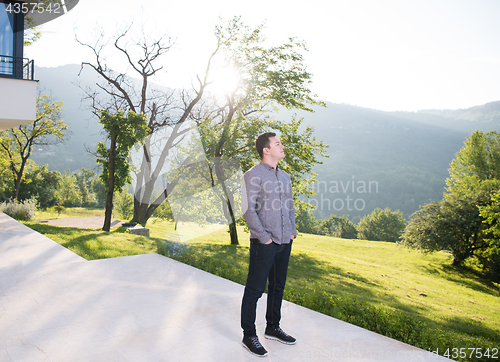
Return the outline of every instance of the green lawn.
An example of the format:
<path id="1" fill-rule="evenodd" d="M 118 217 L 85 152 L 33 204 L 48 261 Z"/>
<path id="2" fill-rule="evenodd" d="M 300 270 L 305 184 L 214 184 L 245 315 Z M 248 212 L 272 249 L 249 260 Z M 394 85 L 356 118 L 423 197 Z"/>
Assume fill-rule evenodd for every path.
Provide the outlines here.
<path id="1" fill-rule="evenodd" d="M 100 229 L 81 229 L 69 227 L 61 227 L 33 221 L 22 222 L 27 226 L 35 230 L 62 245 L 68 249 L 88 260 L 93 260 L 149 253 L 153 253 L 157 251 L 157 247 L 154 239 L 130 234 L 125 232 L 124 228 L 112 228 L 110 233 L 105 232 Z"/>
<path id="2" fill-rule="evenodd" d="M 428 255 L 400 247 L 393 243 L 340 239 L 315 235 L 301 234 L 294 242 L 285 298 L 304 306 L 425 349 L 466 348 L 500 348 L 500 305 L 498 285 L 483 279 L 472 271 L 451 266 L 451 255 L 443 252 Z M 249 242 L 243 227 L 239 228 L 240 246 L 229 245 L 229 236 L 225 229 L 182 243 L 169 242 L 174 227 L 172 223 L 152 220 L 147 225 L 150 230 L 151 238 L 130 235 L 119 228 L 108 234 L 99 230 L 81 230 L 73 228 L 65 228 L 30 222 L 26 224 L 87 259 L 95 259 L 155 252 L 159 244 L 161 253 L 234 281 L 245 284 Z"/>

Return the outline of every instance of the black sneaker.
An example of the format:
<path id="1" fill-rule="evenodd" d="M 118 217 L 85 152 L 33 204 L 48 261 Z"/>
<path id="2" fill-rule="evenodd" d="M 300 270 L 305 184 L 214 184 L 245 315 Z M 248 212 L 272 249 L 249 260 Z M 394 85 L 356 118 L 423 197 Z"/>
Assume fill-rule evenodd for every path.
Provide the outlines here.
<path id="1" fill-rule="evenodd" d="M 276 340 L 285 344 L 295 344 L 297 340 L 293 337 L 285 333 L 280 327 L 274 328 L 266 327 L 265 334 L 265 338 L 269 339 Z"/>
<path id="2" fill-rule="evenodd" d="M 244 337 L 242 342 L 243 346 L 247 348 L 254 355 L 262 357 L 267 355 L 268 353 L 266 349 L 261 345 L 257 336 L 253 336 L 255 337 Z"/>

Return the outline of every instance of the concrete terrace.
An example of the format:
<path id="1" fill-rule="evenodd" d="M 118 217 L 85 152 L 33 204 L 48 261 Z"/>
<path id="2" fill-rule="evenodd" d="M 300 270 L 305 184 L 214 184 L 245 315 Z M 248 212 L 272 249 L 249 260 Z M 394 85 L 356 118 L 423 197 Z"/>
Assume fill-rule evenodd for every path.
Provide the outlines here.
<path id="1" fill-rule="evenodd" d="M 35 232 L 0 212 L 0 361 L 109 361 L 228 361 L 345 361 L 450 361 L 444 358 L 285 301 L 283 307 L 282 328 L 298 339 L 297 344 L 290 346 L 263 338 L 265 305 L 265 296 L 259 301 L 257 327 L 262 344 L 270 353 L 263 358 L 253 356 L 241 346 L 242 333 L 239 324 L 240 303 L 243 291 L 243 286 L 156 254 L 151 254 L 93 261 L 87 261 L 49 239 Z"/>

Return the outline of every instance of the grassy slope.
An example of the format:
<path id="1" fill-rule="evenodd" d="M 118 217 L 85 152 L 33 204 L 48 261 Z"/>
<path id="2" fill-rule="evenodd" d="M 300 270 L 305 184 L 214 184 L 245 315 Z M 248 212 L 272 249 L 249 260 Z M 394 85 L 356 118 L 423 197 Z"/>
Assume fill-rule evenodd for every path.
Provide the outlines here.
<path id="1" fill-rule="evenodd" d="M 334 296 L 336 305 L 341 305 L 340 300 L 364 305 L 390 315 L 399 311 L 422 322 L 421 326 L 438 332 L 434 335 L 445 335 L 445 341 L 454 341 L 449 347 L 498 347 L 500 326 L 500 308 L 498 287 L 480 278 L 470 271 L 453 268 L 450 264 L 452 256 L 445 253 L 425 254 L 399 247 L 392 243 L 350 240 L 303 234 L 294 243 L 287 284 L 288 298 L 337 317 L 350 320 L 344 309 L 340 312 L 317 304 L 321 296 Z M 162 244 L 174 228 L 171 223 L 154 221 L 147 224 L 151 231 L 151 239 L 122 233 L 117 229 L 109 234 L 96 230 L 82 230 L 71 228 L 63 228 L 30 222 L 26 224 L 87 259 L 95 259 L 154 252 L 158 243 Z M 248 253 L 248 234 L 241 228 L 239 232 L 241 245 L 237 247 L 229 245 L 228 234 L 224 229 L 176 246 L 175 258 L 241 283 L 245 282 Z M 174 244 L 169 243 L 171 251 Z"/>

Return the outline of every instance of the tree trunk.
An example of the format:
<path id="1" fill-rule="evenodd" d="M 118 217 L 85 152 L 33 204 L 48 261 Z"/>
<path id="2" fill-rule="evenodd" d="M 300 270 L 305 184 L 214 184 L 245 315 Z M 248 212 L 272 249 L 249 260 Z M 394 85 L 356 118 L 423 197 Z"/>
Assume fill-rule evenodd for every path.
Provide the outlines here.
<path id="1" fill-rule="evenodd" d="M 147 214 L 147 210 L 149 205 L 144 203 L 141 203 L 140 200 L 134 199 L 134 213 L 132 221 L 138 223 L 142 225 L 145 225 L 148 219 L 146 216 Z"/>
<path id="2" fill-rule="evenodd" d="M 160 195 L 155 201 L 151 202 L 151 198 L 154 192 L 155 185 L 162 172 L 164 166 L 170 151 L 176 147 L 176 141 L 186 133 L 189 128 L 182 130 L 181 127 L 189 112 L 186 111 L 179 122 L 175 125 L 158 159 L 159 160 L 152 171 L 152 158 L 150 153 L 151 143 L 150 137 L 146 138 L 143 147 L 143 153 L 142 162 L 140 168 L 140 172 L 136 173 L 137 181 L 135 193 L 134 208 L 134 221 L 144 225 L 152 215 L 154 211 L 165 199 L 175 187 L 176 183 L 172 184 L 169 183 Z M 190 110 L 194 104 L 189 106 Z"/>
<path id="3" fill-rule="evenodd" d="M 13 201 L 17 201 L 18 196 L 20 187 L 20 185 L 22 178 L 22 172 L 18 172 L 20 173 L 17 173 L 17 176 L 15 180 L 14 190 L 12 195 L 12 199 Z"/>
<path id="4" fill-rule="evenodd" d="M 29 153 L 27 158 L 22 157 L 21 160 L 21 164 L 19 170 L 19 172 L 16 171 L 14 165 L 12 164 L 11 168 L 16 177 L 15 178 L 14 189 L 12 197 L 13 201 L 17 201 L 18 196 L 19 194 L 20 186 L 22 179 L 25 167 L 26 164 L 29 157 Z"/>
<path id="5" fill-rule="evenodd" d="M 231 200 L 227 200 L 226 202 L 231 221 L 229 225 L 229 229 L 231 242 L 231 245 L 239 245 L 237 230 L 236 225 L 236 221 L 234 213 L 232 206 L 232 202 Z M 227 196 L 231 196 L 233 195 L 229 195 Z"/>
<path id="6" fill-rule="evenodd" d="M 214 168 L 217 179 L 222 189 L 224 196 L 223 200 L 224 204 L 224 214 L 229 225 L 229 230 L 231 242 L 231 245 L 239 245 L 236 225 L 236 221 L 233 208 L 234 202 L 234 198 L 231 190 L 228 189 L 225 183 L 225 177 L 223 168 L 221 162 L 220 157 L 216 157 L 214 160 Z"/>
<path id="7" fill-rule="evenodd" d="M 231 242 L 231 245 L 239 245 L 238 236 L 237 232 L 236 223 L 233 223 L 229 225 L 229 230 Z"/>
<path id="8" fill-rule="evenodd" d="M 145 226 L 145 225 L 154 212 L 165 199 L 165 197 L 160 196 L 150 205 L 147 203 L 143 203 L 135 197 L 134 202 L 134 212 L 133 221 Z M 165 189 L 162 194 L 167 192 L 167 189 Z"/>
<path id="9" fill-rule="evenodd" d="M 115 162 L 116 144 L 117 136 L 115 135 L 111 140 L 109 159 L 109 170 L 108 189 L 107 194 L 105 215 L 104 224 L 102 230 L 108 232 L 110 231 L 111 218 L 112 214 L 113 204 L 114 182 L 114 170 Z"/>
<path id="10" fill-rule="evenodd" d="M 136 189 L 136 195 L 134 199 L 134 216 L 132 221 L 136 222 L 144 226 L 149 219 L 157 208 L 166 200 L 168 196 L 176 186 L 178 182 L 171 182 L 167 186 L 157 198 L 150 204 L 139 201 L 143 199 L 143 195 L 141 195 L 141 189 Z M 147 187 L 148 183 L 144 186 Z"/>

